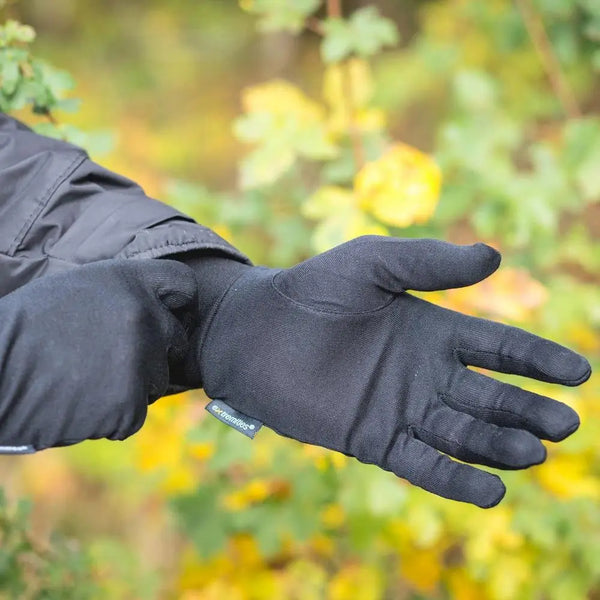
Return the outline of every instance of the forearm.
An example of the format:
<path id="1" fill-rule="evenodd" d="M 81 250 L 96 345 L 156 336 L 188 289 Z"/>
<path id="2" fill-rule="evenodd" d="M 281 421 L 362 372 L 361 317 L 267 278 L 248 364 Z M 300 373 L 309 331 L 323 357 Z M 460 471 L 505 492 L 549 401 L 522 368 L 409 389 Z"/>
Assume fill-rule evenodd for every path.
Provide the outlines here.
<path id="1" fill-rule="evenodd" d="M 94 163 L 82 149 L 65 142 L 38 135 L 16 120 L 0 113 L 0 297 L 36 278 L 107 258 L 160 258 L 188 252 L 210 252 L 247 262 L 244 256 L 215 233 L 172 208 L 147 196 L 137 184 Z"/>

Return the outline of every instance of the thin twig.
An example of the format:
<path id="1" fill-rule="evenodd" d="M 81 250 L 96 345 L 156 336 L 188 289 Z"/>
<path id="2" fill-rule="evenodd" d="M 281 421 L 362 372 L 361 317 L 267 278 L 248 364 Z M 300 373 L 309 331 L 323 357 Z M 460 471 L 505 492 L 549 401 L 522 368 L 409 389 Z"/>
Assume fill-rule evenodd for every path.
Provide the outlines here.
<path id="1" fill-rule="evenodd" d="M 322 36 L 324 33 L 321 23 L 316 17 L 311 17 L 306 20 L 305 25 L 307 29 L 317 34 Z"/>
<path id="2" fill-rule="evenodd" d="M 327 13 L 329 17 L 334 18 L 342 18 L 342 11 L 341 0 L 327 0 Z"/>
<path id="3" fill-rule="evenodd" d="M 565 76 L 540 16 L 536 11 L 529 0 L 515 0 L 535 49 L 546 73 L 554 92 L 567 116 L 573 118 L 581 116 L 581 111 L 576 98 Z"/>
<path id="4" fill-rule="evenodd" d="M 54 116 L 48 108 L 43 109 L 43 114 L 50 122 L 51 123 L 56 126 L 58 125 L 58 122 Z"/>
<path id="5" fill-rule="evenodd" d="M 351 143 L 356 170 L 358 170 L 365 164 L 366 160 L 364 146 L 359 126 L 356 121 L 354 102 L 354 92 L 352 78 L 349 64 L 346 60 L 345 62 L 340 63 L 340 68 L 342 80 L 342 93 L 345 100 L 348 114 L 349 128 L 349 135 Z M 327 16 L 330 18 L 342 18 L 342 0 L 327 0 Z"/>
<path id="6" fill-rule="evenodd" d="M 352 78 L 349 63 L 345 63 L 340 65 L 342 80 L 343 94 L 346 99 L 347 103 L 349 126 L 349 133 L 355 165 L 357 171 L 362 168 L 366 161 L 365 152 L 362 137 L 358 126 L 356 120 L 354 102 L 354 94 Z"/>

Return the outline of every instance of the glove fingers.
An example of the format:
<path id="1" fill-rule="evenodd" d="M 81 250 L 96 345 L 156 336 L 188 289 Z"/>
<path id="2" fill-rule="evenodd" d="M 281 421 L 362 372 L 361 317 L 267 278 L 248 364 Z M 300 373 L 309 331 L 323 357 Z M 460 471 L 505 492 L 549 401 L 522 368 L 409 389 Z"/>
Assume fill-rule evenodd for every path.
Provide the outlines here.
<path id="1" fill-rule="evenodd" d="M 130 267 L 135 270 L 138 278 L 146 285 L 147 291 L 160 300 L 165 310 L 163 314 L 150 325 L 149 329 L 161 330 L 164 340 L 163 344 L 155 347 L 168 347 L 169 363 L 180 362 L 185 356 L 189 347 L 188 332 L 194 320 L 194 316 L 198 309 L 197 284 L 195 276 L 191 268 L 181 262 L 163 259 L 133 260 Z"/>
<path id="2" fill-rule="evenodd" d="M 506 491 L 504 485 L 499 477 L 466 464 L 456 462 L 419 440 L 405 435 L 400 435 L 389 453 L 384 467 L 417 486 L 445 498 L 471 503 L 483 508 L 493 507 L 500 502 Z"/>
<path id="3" fill-rule="evenodd" d="M 470 415 L 456 411 L 440 402 L 438 406 L 428 412 L 422 424 L 413 427 L 413 435 L 430 446 L 463 461 L 504 469 L 521 469 L 543 462 L 546 457 L 546 450 L 540 440 L 530 433 L 522 430 L 502 427 L 479 420 Z"/>
<path id="4" fill-rule="evenodd" d="M 197 285 L 195 275 L 191 268 L 181 262 L 164 259 L 144 259 L 142 260 L 132 260 L 128 265 L 148 287 L 163 303 L 168 310 L 175 312 L 184 310 L 191 311 L 197 308 Z"/>
<path id="5" fill-rule="evenodd" d="M 460 346 L 456 349 L 457 355 L 463 364 L 481 367 L 500 372 L 520 375 L 547 382 L 573 386 L 579 385 L 588 379 L 591 373 L 591 367 L 585 358 L 563 346 L 525 331 L 521 329 L 486 320 L 461 315 Z"/>
<path id="6" fill-rule="evenodd" d="M 468 369 L 464 368 L 454 380 L 449 393 L 443 396 L 444 402 L 456 410 L 467 413 L 481 420 L 504 427 L 510 427 L 527 430 L 540 438 L 557 442 L 571 434 L 578 428 L 580 421 L 576 412 L 568 406 L 553 399 L 524 390 L 516 386 L 504 383 Z"/>

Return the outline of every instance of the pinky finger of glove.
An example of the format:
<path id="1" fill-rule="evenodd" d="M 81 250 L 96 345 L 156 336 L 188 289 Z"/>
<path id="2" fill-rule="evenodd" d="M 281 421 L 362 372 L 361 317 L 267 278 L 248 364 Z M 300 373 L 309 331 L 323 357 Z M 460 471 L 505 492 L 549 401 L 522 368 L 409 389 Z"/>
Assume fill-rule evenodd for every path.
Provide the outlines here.
<path id="1" fill-rule="evenodd" d="M 384 468 L 428 491 L 445 498 L 470 503 L 483 508 L 490 508 L 498 504 L 505 495 L 506 489 L 501 479 L 495 475 L 469 465 L 457 462 L 421 441 L 407 435 L 400 435 L 388 455 Z"/>

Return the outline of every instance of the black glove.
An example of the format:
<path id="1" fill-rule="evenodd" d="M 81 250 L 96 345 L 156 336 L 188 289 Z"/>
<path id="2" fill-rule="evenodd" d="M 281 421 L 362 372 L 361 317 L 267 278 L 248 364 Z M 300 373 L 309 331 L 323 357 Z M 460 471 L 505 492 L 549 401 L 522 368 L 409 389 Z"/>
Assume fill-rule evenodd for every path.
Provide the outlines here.
<path id="1" fill-rule="evenodd" d="M 35 280 L 0 300 L 0 453 L 24 453 L 51 447 L 71 444 L 90 438 L 123 439 L 136 432 L 144 422 L 148 404 L 167 392 L 171 370 L 176 368 L 188 351 L 188 333 L 198 302 L 195 278 L 192 270 L 179 262 L 156 260 L 112 260 L 75 268 L 67 272 Z"/>
<path id="2" fill-rule="evenodd" d="M 576 430 L 580 422 L 576 413 L 566 405 L 495 380 L 467 368 L 472 365 L 572 386 L 586 381 L 591 369 L 585 358 L 561 346 L 518 329 L 444 309 L 405 293 L 407 289 L 428 291 L 471 285 L 489 276 L 499 266 L 500 254 L 484 244 L 463 247 L 432 240 L 409 240 L 366 235 L 286 270 L 246 266 L 224 258 L 201 258 L 191 262 L 199 281 L 203 326 L 197 334 L 193 353 L 188 357 L 187 376 L 192 386 L 202 384 L 208 396 L 226 403 L 215 411 L 235 426 L 244 425 L 246 415 L 291 438 L 337 450 L 365 462 L 375 464 L 441 496 L 489 507 L 498 503 L 506 491 L 499 477 L 450 459 L 445 453 L 464 461 L 506 469 L 518 469 L 543 462 L 547 453 L 538 438 L 559 441 Z M 227 405 L 243 414 L 229 415 Z M 245 426 L 255 429 L 254 420 L 248 419 Z M 225 282 L 232 283 L 223 294 Z"/>

